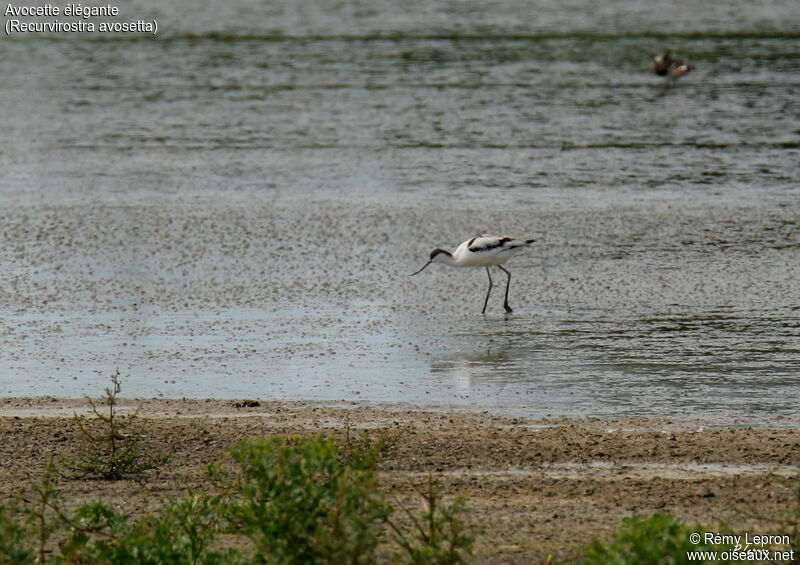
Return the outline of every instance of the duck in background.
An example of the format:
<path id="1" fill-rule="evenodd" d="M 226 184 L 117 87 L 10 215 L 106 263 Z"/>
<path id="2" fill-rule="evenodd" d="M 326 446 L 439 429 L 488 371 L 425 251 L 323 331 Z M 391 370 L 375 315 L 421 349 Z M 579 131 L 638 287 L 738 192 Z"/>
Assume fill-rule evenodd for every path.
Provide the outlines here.
<path id="1" fill-rule="evenodd" d="M 695 68 L 685 63 L 679 59 L 673 58 L 670 54 L 670 50 L 666 50 L 665 52 L 653 58 L 653 71 L 660 76 L 665 76 L 670 79 L 676 79 L 686 74 Z"/>

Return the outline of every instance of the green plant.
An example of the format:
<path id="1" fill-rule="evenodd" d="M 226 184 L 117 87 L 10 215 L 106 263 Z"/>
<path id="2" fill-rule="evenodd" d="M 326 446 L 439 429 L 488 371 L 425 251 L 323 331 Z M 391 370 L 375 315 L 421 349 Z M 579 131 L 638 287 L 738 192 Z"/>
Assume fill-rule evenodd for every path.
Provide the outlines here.
<path id="1" fill-rule="evenodd" d="M 390 511 L 378 487 L 376 470 L 364 461 L 351 466 L 343 464 L 335 442 L 327 437 L 286 439 L 243 442 L 233 449 L 230 455 L 239 468 L 238 472 L 225 474 L 219 465 L 212 468 L 212 476 L 222 481 L 229 496 L 226 514 L 233 526 L 233 531 L 240 532 L 252 540 L 256 548 L 255 563 L 294 564 L 374 563 L 381 525 Z"/>
<path id="2" fill-rule="evenodd" d="M 198 494 L 193 494 L 182 500 L 171 502 L 157 514 L 146 516 L 134 521 L 129 516 L 115 512 L 101 503 L 88 504 L 78 509 L 68 521 L 71 534 L 61 545 L 62 561 L 66 563 L 132 565 L 233 565 L 245 563 L 238 552 L 231 549 L 224 552 L 209 551 L 209 547 L 220 530 L 221 518 L 218 499 Z"/>
<path id="3" fill-rule="evenodd" d="M 386 434 L 382 434 L 375 438 L 368 431 L 360 434 L 355 433 L 348 414 L 346 414 L 343 423 L 343 433 L 336 443 L 337 447 L 338 458 L 343 465 L 357 468 L 372 469 L 377 467 L 381 457 L 393 441 Z"/>
<path id="4" fill-rule="evenodd" d="M 62 516 L 63 524 L 68 530 L 68 536 L 60 544 L 62 562 L 71 563 L 92 564 L 106 562 L 111 562 L 112 557 L 120 557 L 115 554 L 120 545 L 119 540 L 125 536 L 129 530 L 130 516 L 115 512 L 107 506 L 99 502 L 93 502 L 77 508 L 72 516 Z"/>
<path id="5" fill-rule="evenodd" d="M 95 477 L 107 480 L 117 480 L 129 476 L 137 476 L 165 464 L 170 457 L 163 451 L 145 449 L 143 434 L 137 426 L 138 410 L 128 415 L 120 414 L 117 407 L 119 394 L 121 390 L 120 375 L 118 368 L 110 377 L 112 386 L 105 389 L 105 396 L 100 404 L 88 397 L 93 416 L 91 420 L 84 416 L 75 414 L 74 419 L 81 433 L 81 439 L 75 455 L 66 459 L 65 464 L 70 471 L 82 477 Z"/>
<path id="6" fill-rule="evenodd" d="M 210 474 L 223 493 L 217 497 L 198 492 L 169 502 L 159 509 L 136 518 L 99 502 L 88 503 L 68 513 L 59 497 L 59 471 L 53 462 L 14 507 L 0 507 L 0 565 L 19 565 L 33 562 L 78 565 L 213 565 L 364 564 L 378 562 L 380 545 L 388 524 L 400 546 L 398 560 L 418 564 L 462 564 L 470 553 L 473 537 L 460 517 L 464 510 L 460 499 L 451 505 L 443 504 L 438 484 L 430 477 L 426 489 L 419 491 L 425 509 L 421 517 L 407 512 L 414 528 L 409 534 L 389 518 L 392 511 L 378 485 L 375 443 L 363 443 L 343 454 L 339 443 L 332 438 L 320 437 L 245 441 L 231 450 L 228 458 L 211 466 Z M 115 391 L 109 391 L 110 400 L 115 401 Z M 391 552 L 388 546 L 380 551 Z"/>
<path id="7" fill-rule="evenodd" d="M 782 506 L 775 515 L 767 515 L 763 513 L 747 511 L 738 509 L 740 513 L 763 522 L 768 523 L 775 527 L 778 533 L 783 533 L 789 537 L 789 546 L 782 549 L 791 551 L 794 558 L 789 565 L 800 565 L 800 475 L 780 480 L 789 491 L 789 499 L 786 504 Z"/>
<path id="8" fill-rule="evenodd" d="M 27 517 L 26 521 L 37 541 L 38 563 L 42 564 L 46 563 L 47 547 L 51 536 L 60 526 L 59 514 L 58 471 L 52 459 L 48 464 L 42 477 L 32 485 L 33 500 L 27 508 L 23 509 Z"/>
<path id="9" fill-rule="evenodd" d="M 28 531 L 13 517 L 17 512 L 16 508 L 0 505 L 0 565 L 26 565 L 35 561 L 35 551 L 30 547 Z"/>
<path id="10" fill-rule="evenodd" d="M 403 551 L 399 559 L 409 564 L 452 565 L 465 563 L 472 551 L 475 535 L 460 516 L 465 513 L 465 505 L 463 499 L 459 498 L 449 505 L 445 504 L 441 496 L 441 486 L 433 476 L 429 476 L 424 489 L 415 489 L 421 500 L 423 511 L 421 518 L 403 506 L 405 513 L 413 525 L 413 534 L 409 537 L 394 520 L 389 519 L 388 523 L 394 535 L 395 540 Z"/>
<path id="11" fill-rule="evenodd" d="M 608 544 L 596 540 L 587 548 L 583 557 L 576 562 L 585 565 L 610 565 L 667 564 L 671 565 L 705 563 L 716 563 L 717 561 L 704 561 L 702 557 L 694 557 L 690 560 L 690 553 L 707 551 L 716 552 L 734 548 L 729 545 L 717 545 L 702 543 L 693 543 L 691 539 L 692 533 L 710 531 L 700 524 L 691 526 L 667 514 L 656 514 L 647 518 L 633 517 L 625 519 Z"/>
<path id="12" fill-rule="evenodd" d="M 53 534 L 59 530 L 62 525 L 58 486 L 59 472 L 51 459 L 40 478 L 32 483 L 29 489 L 23 491 L 15 501 L 9 506 L 0 505 L 0 565 L 25 564 L 36 562 L 42 564 L 47 562 Z"/>

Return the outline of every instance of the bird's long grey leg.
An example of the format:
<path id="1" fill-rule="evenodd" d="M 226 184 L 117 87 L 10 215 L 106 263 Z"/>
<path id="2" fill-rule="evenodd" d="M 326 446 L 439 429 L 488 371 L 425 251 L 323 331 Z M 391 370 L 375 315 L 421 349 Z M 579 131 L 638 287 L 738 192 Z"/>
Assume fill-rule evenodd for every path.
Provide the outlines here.
<path id="1" fill-rule="evenodd" d="M 489 285 L 485 299 L 484 305 L 483 307 L 482 314 L 485 314 L 485 312 L 488 302 L 493 283 L 489 269 L 489 267 L 486 267 L 486 271 L 489 279 Z"/>
<path id="2" fill-rule="evenodd" d="M 498 265 L 498 268 L 504 271 L 508 275 L 508 279 L 507 284 L 505 295 L 504 308 L 507 313 L 513 312 L 512 308 L 509 306 L 508 301 L 509 288 L 510 286 L 511 273 L 500 265 Z"/>

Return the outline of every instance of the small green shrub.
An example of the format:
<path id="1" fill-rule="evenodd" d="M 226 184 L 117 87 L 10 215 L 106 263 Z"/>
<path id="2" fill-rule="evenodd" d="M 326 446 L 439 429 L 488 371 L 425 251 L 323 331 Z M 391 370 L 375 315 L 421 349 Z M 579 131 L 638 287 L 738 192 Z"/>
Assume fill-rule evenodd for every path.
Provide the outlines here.
<path id="1" fill-rule="evenodd" d="M 398 555 L 399 560 L 410 565 L 453 565 L 466 563 L 472 551 L 475 535 L 460 516 L 466 512 L 463 499 L 456 499 L 450 506 L 444 503 L 441 496 L 441 485 L 430 475 L 424 489 L 416 489 L 422 504 L 423 511 L 420 517 L 404 507 L 405 512 L 414 527 L 410 537 L 394 520 L 389 519 L 388 523 L 394 534 L 394 539 L 403 552 Z"/>
<path id="2" fill-rule="evenodd" d="M 223 493 L 218 496 L 196 493 L 167 503 L 159 510 L 136 518 L 96 501 L 68 513 L 59 498 L 59 471 L 53 463 L 19 502 L 19 508 L 0 507 L 0 565 L 42 564 L 99 565 L 230 565 L 371 564 L 387 558 L 393 552 L 399 563 L 455 565 L 466 561 L 474 537 L 461 519 L 463 504 L 459 499 L 452 505 L 443 504 L 439 486 L 430 478 L 426 489 L 418 490 L 425 509 L 421 515 L 407 511 L 413 530 L 404 529 L 390 519 L 391 509 L 378 485 L 376 443 L 360 443 L 343 452 L 337 440 L 323 437 L 245 441 L 232 449 L 227 459 L 212 466 L 209 473 Z M 117 389 L 108 392 L 112 409 Z M 394 533 L 391 540 L 385 535 L 387 527 Z"/>
<path id="3" fill-rule="evenodd" d="M 709 531 L 706 527 L 699 525 L 691 526 L 667 514 L 656 514 L 647 518 L 632 517 L 625 519 L 620 527 L 615 533 L 611 542 L 607 544 L 595 540 L 587 549 L 583 558 L 576 561 L 583 565 L 613 565 L 664 564 L 674 565 L 707 563 L 701 560 L 689 560 L 689 552 L 716 551 L 720 552 L 734 547 L 727 545 L 710 545 L 703 543 L 692 543 L 690 539 L 691 533 Z"/>
<path id="4" fill-rule="evenodd" d="M 353 432 L 353 428 L 348 415 L 346 414 L 343 425 L 343 434 L 336 442 L 338 457 L 343 465 L 355 468 L 370 469 L 377 468 L 380 459 L 391 442 L 387 435 L 383 434 L 375 438 L 368 432 L 357 434 Z"/>
<path id="5" fill-rule="evenodd" d="M 105 389 L 105 395 L 100 405 L 92 399 L 88 399 L 94 417 L 90 419 L 84 416 L 75 415 L 74 420 L 81 431 L 81 439 L 75 455 L 64 460 L 66 468 L 79 477 L 92 477 L 108 480 L 117 480 L 127 477 L 135 477 L 165 464 L 169 458 L 168 453 L 145 448 L 143 434 L 137 425 L 138 411 L 127 415 L 121 415 L 117 409 L 118 395 L 121 390 L 120 376 L 118 368 L 110 377 L 112 386 Z"/>
<path id="6" fill-rule="evenodd" d="M 47 547 L 51 537 L 61 526 L 61 516 L 62 512 L 59 503 L 59 474 L 55 463 L 51 460 L 48 464 L 43 474 L 32 486 L 32 500 L 27 507 L 20 508 L 26 516 L 26 523 L 32 536 L 37 542 L 38 562 L 43 565 L 46 561 Z"/>
<path id="7" fill-rule="evenodd" d="M 122 565 L 236 565 L 245 563 L 240 554 L 232 549 L 224 553 L 210 551 L 209 546 L 219 531 L 220 517 L 217 499 L 195 494 L 183 500 L 171 502 L 156 515 L 146 516 L 134 521 L 127 515 L 118 513 L 100 503 L 89 504 L 79 508 L 69 522 L 70 536 L 60 545 L 62 562 L 89 565 L 113 564 Z"/>
<path id="8" fill-rule="evenodd" d="M 773 514 L 769 515 L 762 513 L 738 509 L 740 513 L 768 524 L 773 528 L 776 534 L 783 534 L 789 537 L 789 545 L 777 549 L 791 551 L 794 556 L 793 560 L 789 561 L 790 565 L 800 565 L 800 475 L 795 476 L 779 479 L 789 492 L 788 500 Z"/>
<path id="9" fill-rule="evenodd" d="M 16 512 L 15 508 L 0 505 L 0 565 L 26 565 L 35 561 L 34 551 L 30 545 L 30 537 L 27 530 L 13 517 Z"/>
<path id="10" fill-rule="evenodd" d="M 252 540 L 256 548 L 255 563 L 288 564 L 313 564 L 371 563 L 375 561 L 381 526 L 390 510 L 378 487 L 376 470 L 367 464 L 343 465 L 335 441 L 322 437 L 289 440 L 277 439 L 244 442 L 231 451 L 232 460 L 239 465 L 239 471 L 232 475 L 223 475 L 219 466 L 214 468 L 211 475 L 224 477 L 226 491 L 231 494 L 225 513 L 234 526 L 233 531 L 242 533 Z"/>

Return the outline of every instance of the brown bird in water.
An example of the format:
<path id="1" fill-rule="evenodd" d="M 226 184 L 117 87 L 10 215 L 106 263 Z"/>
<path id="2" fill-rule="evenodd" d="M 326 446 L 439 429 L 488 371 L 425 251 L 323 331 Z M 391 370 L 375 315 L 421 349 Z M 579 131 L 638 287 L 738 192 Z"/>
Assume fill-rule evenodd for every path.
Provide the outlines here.
<path id="1" fill-rule="evenodd" d="M 670 54 L 670 50 L 666 50 L 663 54 L 658 55 L 653 58 L 653 71 L 660 76 L 666 76 L 667 78 L 674 79 L 684 75 L 694 69 L 694 66 L 685 63 L 677 58 L 673 58 Z"/>

